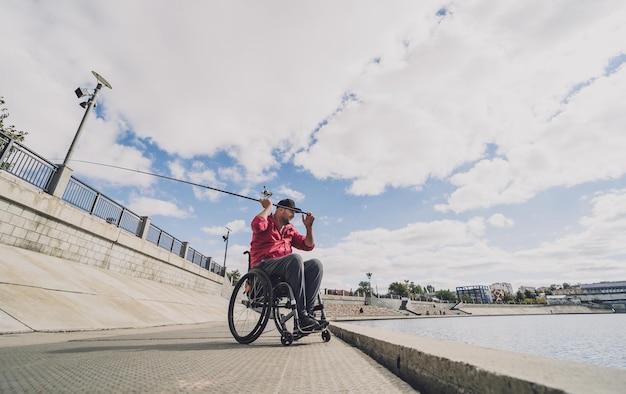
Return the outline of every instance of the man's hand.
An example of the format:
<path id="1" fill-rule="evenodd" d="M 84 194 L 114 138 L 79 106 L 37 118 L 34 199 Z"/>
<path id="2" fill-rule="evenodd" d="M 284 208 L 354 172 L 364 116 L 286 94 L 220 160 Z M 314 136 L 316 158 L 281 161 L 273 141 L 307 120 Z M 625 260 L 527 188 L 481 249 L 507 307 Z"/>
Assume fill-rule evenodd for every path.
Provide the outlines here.
<path id="1" fill-rule="evenodd" d="M 306 228 L 311 228 L 315 219 L 314 215 L 310 212 L 306 212 L 308 213 L 302 215 L 302 219 L 303 223 Z"/>
<path id="2" fill-rule="evenodd" d="M 269 198 L 260 198 L 260 200 L 259 200 L 264 209 L 266 209 L 272 206 L 272 204 Z"/>

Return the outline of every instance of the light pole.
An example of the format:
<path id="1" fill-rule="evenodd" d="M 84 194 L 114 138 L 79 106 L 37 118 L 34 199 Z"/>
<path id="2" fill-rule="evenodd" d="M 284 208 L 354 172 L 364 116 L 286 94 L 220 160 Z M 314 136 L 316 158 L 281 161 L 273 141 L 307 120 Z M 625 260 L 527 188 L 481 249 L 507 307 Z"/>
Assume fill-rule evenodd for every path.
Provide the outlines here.
<path id="1" fill-rule="evenodd" d="M 77 88 L 75 92 L 78 98 L 89 96 L 88 100 L 80 103 L 81 106 L 86 109 L 85 113 L 79 126 L 65 158 L 63 164 L 58 166 L 58 170 L 54 174 L 46 191 L 52 195 L 62 198 L 73 172 L 68 166 L 74 150 L 81 133 L 82 129 L 91 110 L 96 104 L 96 98 L 102 86 L 105 86 L 112 89 L 111 85 L 101 76 L 93 70 L 92 72 L 98 82 L 93 94 L 90 94 L 88 89 L 82 88 Z"/>
<path id="2" fill-rule="evenodd" d="M 232 230 L 227 227 L 224 227 L 227 229 L 227 233 L 226 235 L 222 237 L 225 243 L 225 250 L 223 267 L 224 271 L 224 276 L 226 276 L 226 261 L 228 246 L 229 235 Z"/>
<path id="3" fill-rule="evenodd" d="M 72 142 L 63 163 L 64 168 L 69 163 L 77 142 L 80 136 L 82 129 L 91 110 L 96 104 L 96 99 L 99 92 L 103 85 L 112 90 L 112 87 L 103 77 L 94 71 L 91 73 L 97 78 L 98 83 L 93 93 L 90 96 L 88 90 L 84 88 L 77 88 L 75 92 L 78 98 L 85 96 L 89 96 L 89 99 L 85 102 L 79 103 L 85 109 L 85 113 L 82 119 Z"/>
<path id="4" fill-rule="evenodd" d="M 371 296 L 372 291 L 371 286 L 371 280 L 372 274 L 371 272 L 367 272 L 366 275 L 368 279 L 368 290 L 370 294 L 370 298 Z"/>

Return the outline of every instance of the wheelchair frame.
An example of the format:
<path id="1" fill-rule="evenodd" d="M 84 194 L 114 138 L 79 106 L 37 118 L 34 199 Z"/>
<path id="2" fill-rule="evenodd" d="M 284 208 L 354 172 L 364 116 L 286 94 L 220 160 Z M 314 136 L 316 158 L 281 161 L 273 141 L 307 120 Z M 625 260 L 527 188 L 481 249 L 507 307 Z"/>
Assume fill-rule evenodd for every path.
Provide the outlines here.
<path id="1" fill-rule="evenodd" d="M 291 286 L 279 278 L 273 283 L 269 276 L 261 269 L 253 268 L 240 278 L 234 289 L 230 299 L 228 311 L 228 322 L 231 333 L 237 342 L 247 344 L 254 342 L 263 332 L 270 318 L 274 320 L 275 325 L 281 336 L 281 343 L 286 346 L 303 337 L 313 333 L 320 333 L 324 342 L 328 342 L 331 337 L 327 327 L 317 330 L 305 331 L 300 328 L 295 299 Z M 320 311 L 322 320 L 326 319 L 321 298 L 318 292 L 317 298 L 318 303 L 313 309 L 314 313 Z M 287 323 L 293 319 L 293 331 L 288 328 Z"/>

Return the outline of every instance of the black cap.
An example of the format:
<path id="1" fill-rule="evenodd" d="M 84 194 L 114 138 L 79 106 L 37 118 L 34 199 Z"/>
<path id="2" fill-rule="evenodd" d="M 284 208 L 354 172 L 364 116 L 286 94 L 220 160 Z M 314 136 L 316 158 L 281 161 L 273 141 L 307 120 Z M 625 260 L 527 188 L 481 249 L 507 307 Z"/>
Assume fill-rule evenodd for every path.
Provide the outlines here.
<path id="1" fill-rule="evenodd" d="M 302 211 L 298 208 L 296 206 L 294 201 L 290 199 L 284 199 L 280 201 L 279 201 L 276 207 L 288 209 L 296 212 L 297 213 L 301 213 Z"/>

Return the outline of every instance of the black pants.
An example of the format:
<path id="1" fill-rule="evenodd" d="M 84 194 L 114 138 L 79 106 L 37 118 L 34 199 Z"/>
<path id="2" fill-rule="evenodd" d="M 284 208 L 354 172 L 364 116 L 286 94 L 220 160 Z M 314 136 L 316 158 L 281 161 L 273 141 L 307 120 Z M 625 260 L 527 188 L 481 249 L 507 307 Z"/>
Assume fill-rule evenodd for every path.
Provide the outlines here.
<path id="1" fill-rule="evenodd" d="M 290 285 L 294 293 L 298 312 L 306 311 L 311 312 L 314 306 L 319 290 L 323 274 L 323 267 L 320 261 L 316 259 L 304 261 L 300 255 L 296 254 L 291 254 L 280 258 L 264 260 L 256 266 L 261 268 L 271 277 L 279 276 Z"/>

